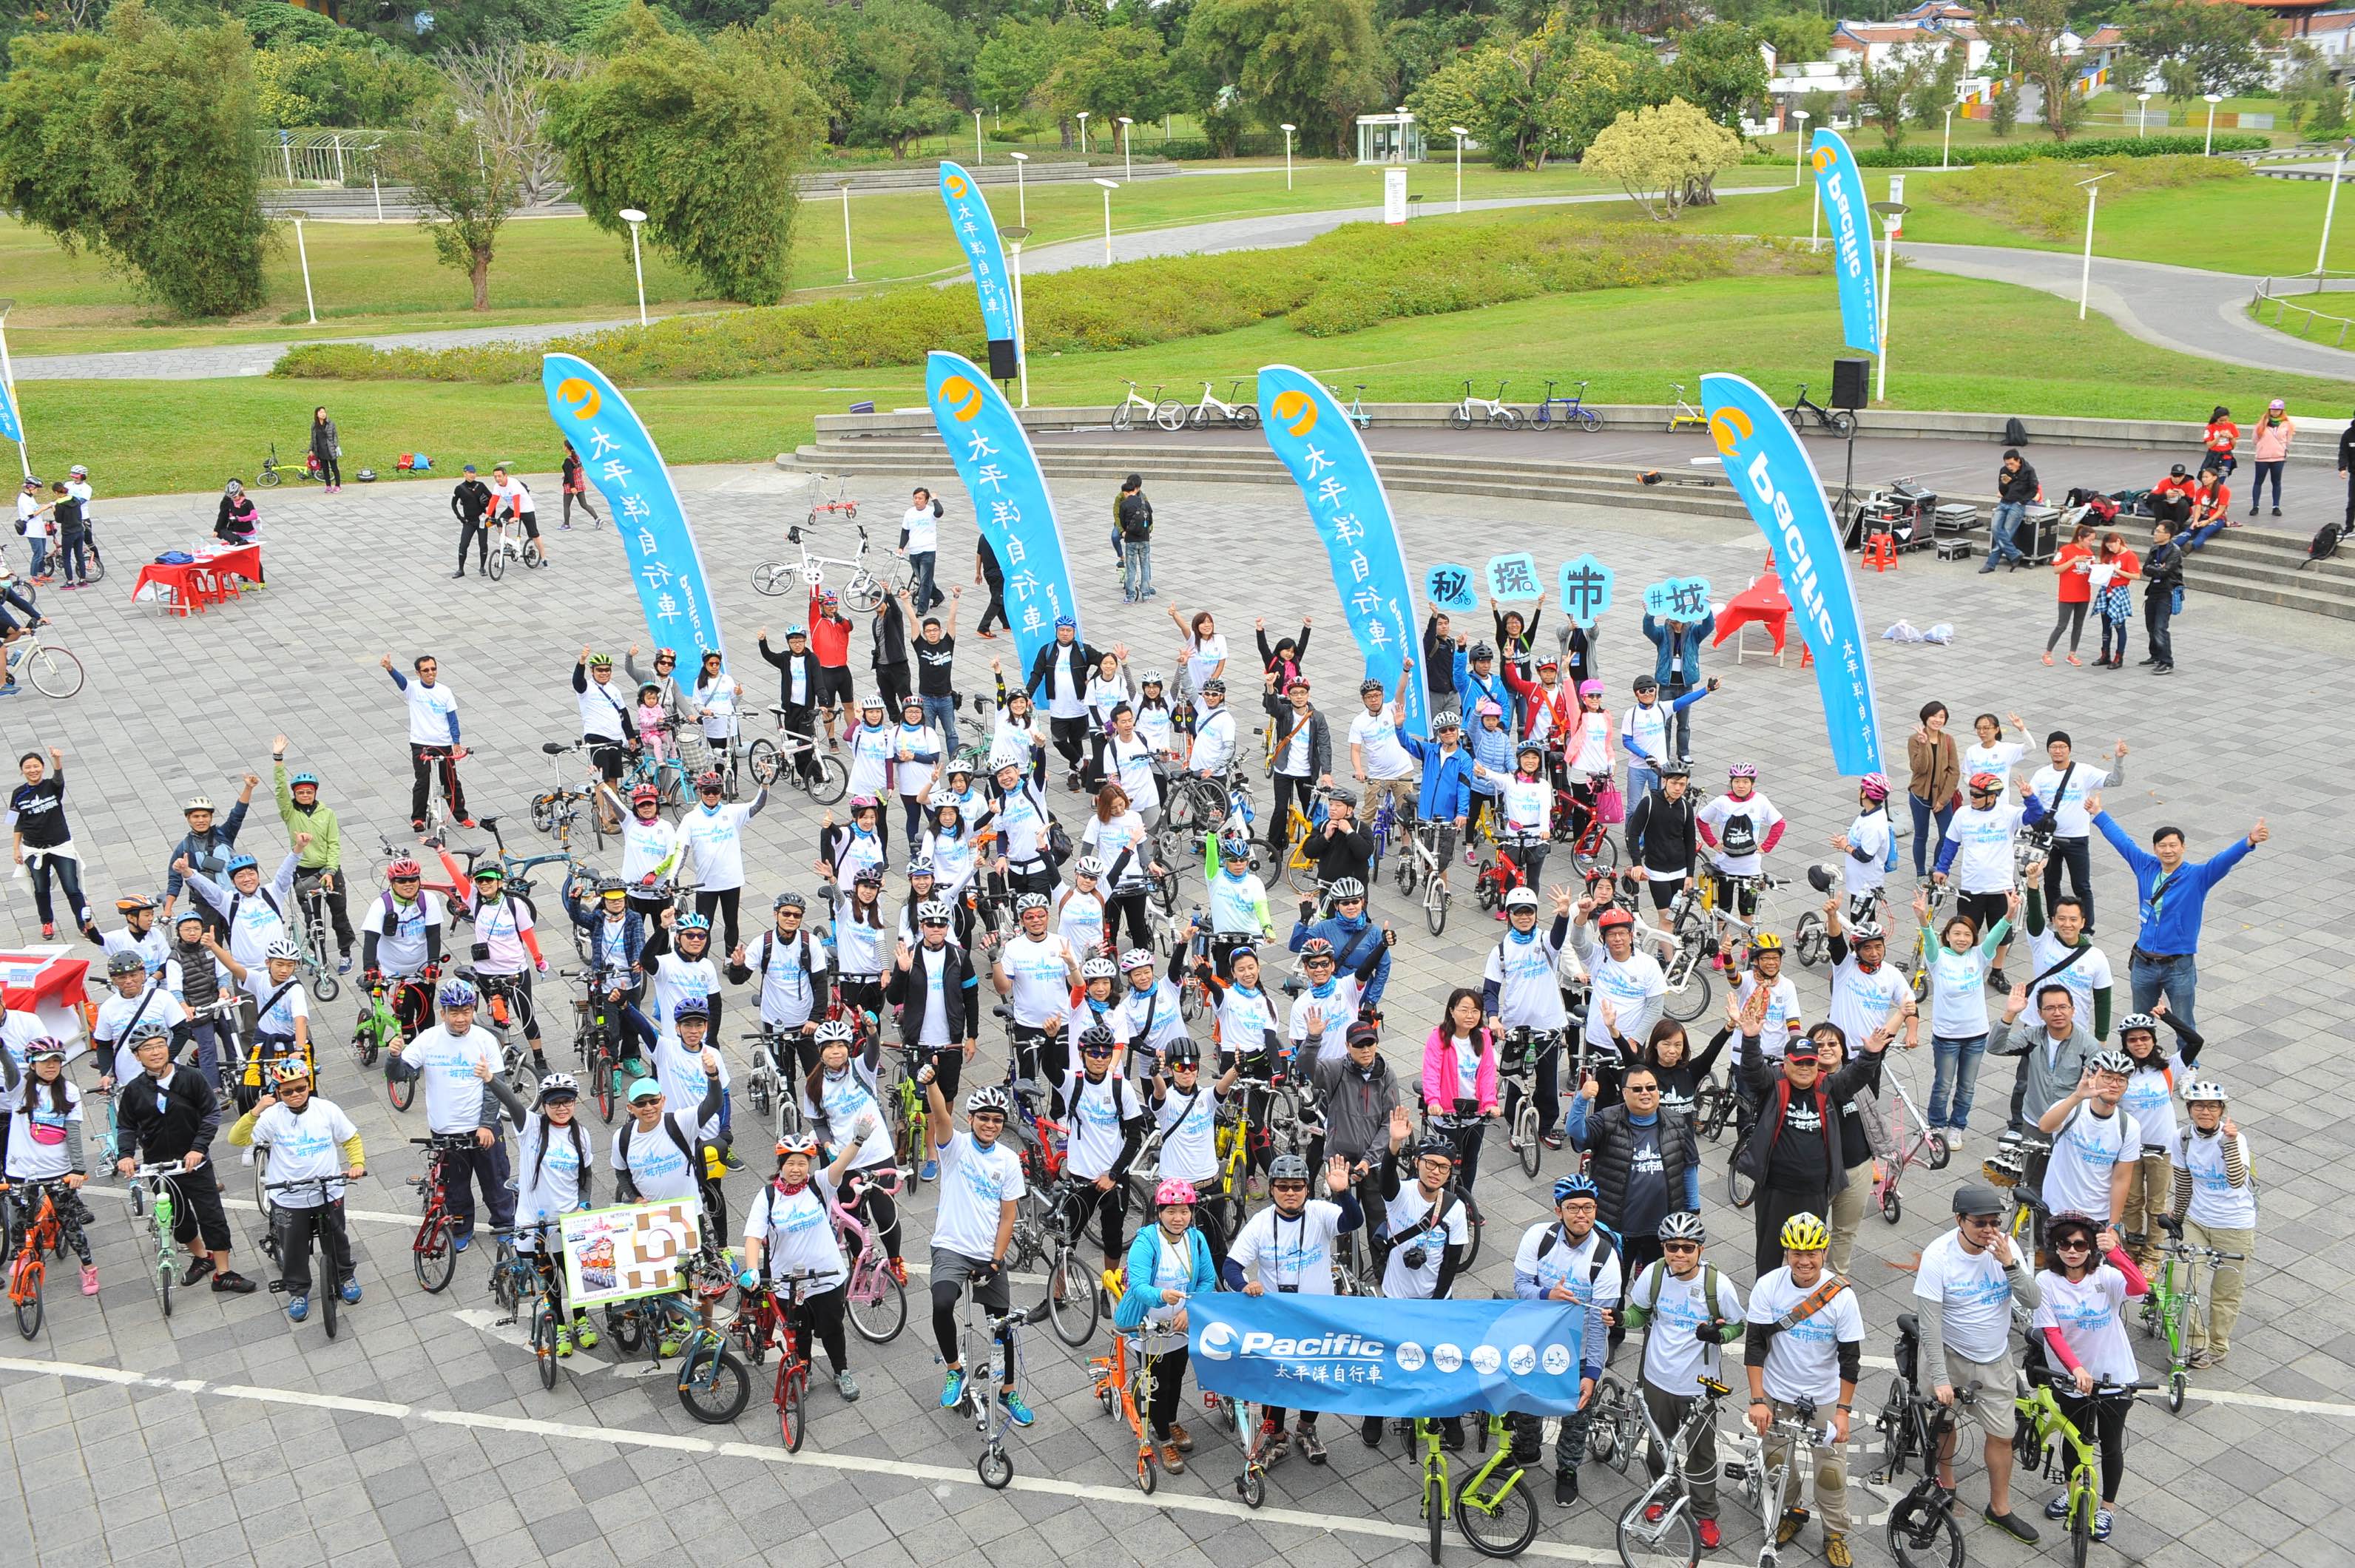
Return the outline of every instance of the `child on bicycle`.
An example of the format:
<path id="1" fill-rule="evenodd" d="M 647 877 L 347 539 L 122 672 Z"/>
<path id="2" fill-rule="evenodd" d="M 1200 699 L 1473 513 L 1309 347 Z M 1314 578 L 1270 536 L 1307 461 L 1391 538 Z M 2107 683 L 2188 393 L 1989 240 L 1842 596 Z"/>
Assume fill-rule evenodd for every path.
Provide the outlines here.
<path id="1" fill-rule="evenodd" d="M 1554 786 L 1546 776 L 1546 752 L 1541 741 L 1529 738 L 1518 746 L 1516 771 L 1497 782 L 1500 821 L 1498 841 L 1500 858 L 1508 852 L 1520 885 L 1533 889 L 1539 885 L 1550 832 Z M 1484 762 L 1474 763 L 1475 779 L 1496 779 L 1496 775 Z M 1497 918 L 1504 919 L 1501 908 Z"/>
<path id="2" fill-rule="evenodd" d="M 669 715 L 663 700 L 662 688 L 658 683 L 648 681 L 639 688 L 634 717 L 642 756 L 650 763 L 658 766 L 676 758 L 676 744 L 667 727 Z"/>
<path id="3" fill-rule="evenodd" d="M 1153 1333 L 1175 1338 L 1174 1345 L 1157 1353 L 1144 1352 L 1144 1365 L 1150 1370 L 1153 1396 L 1146 1414 L 1153 1438 L 1162 1445 L 1161 1467 L 1171 1474 L 1182 1473 L 1194 1439 L 1176 1419 L 1182 1403 L 1188 1354 L 1184 1338 L 1188 1326 L 1187 1300 L 1193 1296 L 1211 1294 L 1218 1288 L 1218 1276 L 1206 1238 L 1191 1223 L 1198 1194 L 1192 1182 L 1173 1179 L 1162 1180 L 1156 1191 L 1157 1223 L 1140 1232 L 1126 1252 L 1122 1293 L 1114 1308 L 1114 1330 L 1141 1336 L 1140 1344 L 1148 1343 Z"/>

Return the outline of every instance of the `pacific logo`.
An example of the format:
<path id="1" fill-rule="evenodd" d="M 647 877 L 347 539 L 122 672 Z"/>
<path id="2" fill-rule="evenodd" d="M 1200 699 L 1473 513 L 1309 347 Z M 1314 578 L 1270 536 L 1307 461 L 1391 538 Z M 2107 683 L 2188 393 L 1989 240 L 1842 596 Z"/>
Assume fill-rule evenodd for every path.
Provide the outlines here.
<path id="1" fill-rule="evenodd" d="M 1306 391 L 1289 389 L 1278 394 L 1273 401 L 1272 408 L 1276 422 L 1284 428 L 1287 433 L 1296 438 L 1307 435 L 1317 424 L 1317 411 L 1314 399 Z"/>
<path id="2" fill-rule="evenodd" d="M 1808 552 L 1804 535 L 1796 522 L 1791 496 L 1777 487 L 1773 478 L 1771 454 L 1763 443 L 1756 453 L 1745 455 L 1742 448 L 1753 433 L 1753 424 L 1743 410 L 1729 406 L 1717 411 L 1710 418 L 1710 432 L 1730 475 L 1744 482 L 1774 519 L 1777 555 L 1786 592 L 1820 635 L 1822 646 L 1833 645 L 1837 639 L 1833 618 L 1823 593 L 1817 565 Z"/>
<path id="3" fill-rule="evenodd" d="M 1199 1338 L 1197 1351 L 1209 1360 L 1228 1360 L 1239 1354 L 1248 1357 L 1262 1356 L 1288 1359 L 1358 1359 L 1380 1360 L 1389 1353 L 1387 1343 L 1344 1331 L 1300 1339 L 1276 1336 L 1262 1330 L 1241 1331 L 1228 1323 L 1215 1322 L 1206 1326 Z"/>
<path id="4" fill-rule="evenodd" d="M 944 176 L 944 182 L 951 196 L 961 197 L 966 193 L 967 183 L 962 175 L 949 174 Z"/>
<path id="5" fill-rule="evenodd" d="M 602 405 L 601 396 L 593 385 L 584 379 L 574 377 L 560 380 L 557 388 L 558 400 L 577 418 L 585 421 L 595 417 Z"/>
<path id="6" fill-rule="evenodd" d="M 967 379 L 960 375 L 951 375 L 943 381 L 938 395 L 940 402 L 958 422 L 969 422 L 976 417 L 982 407 L 983 398 L 981 389 Z"/>

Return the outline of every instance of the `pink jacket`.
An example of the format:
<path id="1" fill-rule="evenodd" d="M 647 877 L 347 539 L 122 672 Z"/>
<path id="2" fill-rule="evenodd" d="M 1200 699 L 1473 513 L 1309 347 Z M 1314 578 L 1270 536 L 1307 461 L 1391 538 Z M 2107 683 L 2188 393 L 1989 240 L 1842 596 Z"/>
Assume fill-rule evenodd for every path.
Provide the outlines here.
<path id="1" fill-rule="evenodd" d="M 1452 1038 L 1442 1029 L 1435 1028 L 1426 1040 L 1423 1058 L 1422 1092 L 1425 1105 L 1453 1113 L 1460 1083 Z M 1476 1106 L 1483 1114 L 1497 1108 L 1497 1042 L 1494 1033 L 1483 1026 L 1473 1037 L 1480 1042 L 1480 1054 L 1476 1074 Z"/>
<path id="2" fill-rule="evenodd" d="M 2258 463 L 2286 460 L 2296 428 L 2294 421 L 2285 416 L 2278 424 L 2267 422 L 2261 419 L 2254 427 L 2254 457 Z"/>

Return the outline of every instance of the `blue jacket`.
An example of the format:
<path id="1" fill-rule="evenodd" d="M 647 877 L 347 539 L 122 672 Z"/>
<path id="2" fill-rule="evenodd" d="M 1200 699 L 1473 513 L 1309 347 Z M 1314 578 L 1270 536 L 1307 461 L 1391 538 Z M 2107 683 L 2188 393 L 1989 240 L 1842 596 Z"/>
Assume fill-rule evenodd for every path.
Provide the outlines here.
<path id="1" fill-rule="evenodd" d="M 1476 706 L 1481 699 L 1493 699 L 1499 703 L 1503 710 L 1504 729 L 1509 731 L 1517 731 L 1517 706 L 1514 695 L 1505 679 L 1502 664 L 1492 665 L 1492 672 L 1484 681 L 1471 671 L 1467 650 L 1458 650 L 1455 656 L 1455 688 L 1460 702 L 1462 722 L 1466 733 L 1471 733 L 1477 725 Z"/>
<path id="2" fill-rule="evenodd" d="M 1158 1269 L 1161 1243 L 1157 1221 L 1149 1219 L 1131 1243 L 1125 1262 L 1126 1280 L 1114 1314 L 1114 1328 L 1123 1332 L 1134 1332 L 1142 1325 L 1148 1311 L 1162 1303 L 1151 1284 Z M 1211 1294 L 1217 1290 L 1217 1275 L 1206 1239 L 1199 1229 L 1189 1229 L 1185 1235 L 1189 1255 L 1189 1276 L 1186 1290 L 1188 1296 Z"/>
<path id="3" fill-rule="evenodd" d="M 1495 732 L 1488 731 L 1484 726 L 1466 729 L 1475 761 L 1487 767 L 1492 776 L 1511 774 L 1516 763 L 1516 741 L 1511 724 L 1511 710 L 1508 706 L 1503 723 Z M 1499 788 L 1492 780 L 1484 786 L 1482 781 L 1474 779 L 1471 785 L 1476 794 L 1492 796 L 1499 794 Z M 1467 726 L 1476 725 L 1476 720 L 1466 718 Z"/>
<path id="4" fill-rule="evenodd" d="M 2207 891 L 2254 848 L 2245 836 L 2206 861 L 2185 860 L 2172 875 L 2165 874 L 2155 854 L 2133 842 L 2105 810 L 2092 820 L 2126 861 L 2137 880 L 2140 924 L 2135 944 L 2138 954 L 2155 956 L 2196 955 Z M 2152 896 L 2156 888 L 2161 894 L 2155 904 Z"/>
<path id="5" fill-rule="evenodd" d="M 1378 1007 L 1391 972 L 1391 949 L 1382 940 L 1382 929 L 1368 915 L 1360 915 L 1354 923 L 1336 913 L 1314 923 L 1296 923 L 1288 943 L 1288 949 L 1296 954 L 1313 938 L 1323 937 L 1332 944 L 1337 960 L 1337 974 L 1358 974 L 1364 987 L 1360 1003 L 1369 1009 Z M 1369 974 L 1366 971 L 1369 960 L 1373 962 Z"/>
<path id="6" fill-rule="evenodd" d="M 1675 678 L 1690 685 L 1700 680 L 1698 663 L 1700 645 L 1714 630 L 1714 613 L 1686 625 L 1681 633 L 1671 638 L 1667 625 L 1646 612 L 1642 622 L 1643 634 L 1656 645 L 1655 678 L 1665 686 Z M 1681 675 L 1671 675 L 1674 668 L 1681 668 Z"/>
<path id="7" fill-rule="evenodd" d="M 223 868 L 234 851 L 235 842 L 248 814 L 249 803 L 241 800 L 233 805 L 224 817 L 217 816 L 214 826 L 206 835 L 185 834 L 167 859 L 166 894 L 175 898 L 184 891 L 185 879 L 173 864 L 186 858 L 192 869 L 202 872 L 218 881 L 227 881 Z"/>
<path id="8" fill-rule="evenodd" d="M 569 884 L 559 891 L 564 908 L 572 923 L 582 931 L 593 933 L 602 926 L 605 917 L 600 902 L 579 899 Z M 627 960 L 634 965 L 640 961 L 645 944 L 645 918 L 638 910 L 631 908 L 623 918 L 623 945 Z"/>
<path id="9" fill-rule="evenodd" d="M 1472 784 L 1472 757 L 1461 741 L 1453 754 L 1444 752 L 1435 741 L 1402 733 L 1400 738 L 1409 752 L 1423 764 L 1418 809 L 1418 815 L 1423 818 L 1449 821 L 1468 814 Z"/>

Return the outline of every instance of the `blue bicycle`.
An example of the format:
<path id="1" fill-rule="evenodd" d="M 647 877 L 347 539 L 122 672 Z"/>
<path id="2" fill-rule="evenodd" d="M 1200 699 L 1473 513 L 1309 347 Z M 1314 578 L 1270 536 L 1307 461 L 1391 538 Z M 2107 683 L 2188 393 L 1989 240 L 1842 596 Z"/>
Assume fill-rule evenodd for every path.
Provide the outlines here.
<path id="1" fill-rule="evenodd" d="M 1599 431 L 1602 425 L 1601 414 L 1583 404 L 1584 390 L 1590 383 L 1585 379 L 1576 383 L 1576 396 L 1558 397 L 1554 389 L 1558 383 L 1549 379 L 1546 398 L 1535 411 L 1529 425 L 1534 432 L 1560 427 L 1565 430 L 1575 427 L 1590 432 Z M 1553 411 L 1558 407 L 1562 411 L 1558 416 Z"/>

